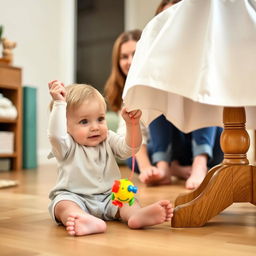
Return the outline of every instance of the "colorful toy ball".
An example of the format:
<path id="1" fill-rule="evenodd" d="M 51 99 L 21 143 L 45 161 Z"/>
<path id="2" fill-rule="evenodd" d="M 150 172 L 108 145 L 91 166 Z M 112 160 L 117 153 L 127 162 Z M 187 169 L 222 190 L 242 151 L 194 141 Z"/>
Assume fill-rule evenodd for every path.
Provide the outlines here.
<path id="1" fill-rule="evenodd" d="M 138 189 L 130 180 L 126 179 L 119 179 L 121 180 L 116 180 L 115 179 L 114 184 L 112 187 L 112 203 L 117 206 L 120 207 L 124 206 L 123 205 L 123 203 L 129 203 L 129 206 L 132 206 L 135 200 L 134 195 L 136 192 L 137 194 Z"/>

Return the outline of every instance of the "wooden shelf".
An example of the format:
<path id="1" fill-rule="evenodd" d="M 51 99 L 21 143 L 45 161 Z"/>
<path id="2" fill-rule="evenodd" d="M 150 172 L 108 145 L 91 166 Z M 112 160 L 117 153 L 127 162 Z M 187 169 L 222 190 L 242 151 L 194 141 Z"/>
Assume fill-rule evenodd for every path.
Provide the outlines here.
<path id="1" fill-rule="evenodd" d="M 10 119 L 0 118 L 0 123 L 14 123 L 14 125 L 17 121 L 17 119 Z"/>
<path id="2" fill-rule="evenodd" d="M 16 158 L 17 157 L 17 153 L 0 153 L 0 158 Z"/>
<path id="3" fill-rule="evenodd" d="M 0 118 L 0 131 L 12 131 L 14 134 L 14 153 L 10 154 L 6 154 L 0 153 L 0 158 L 10 158 L 11 162 L 11 169 L 15 171 L 22 169 L 22 86 L 21 88 L 22 74 L 21 69 L 16 67 L 5 65 L 0 62 L 0 91 L 6 98 L 10 99 L 16 108 L 18 115 L 16 119 L 14 120 L 4 118 Z M 1 143 L 0 146 L 1 148 Z"/>

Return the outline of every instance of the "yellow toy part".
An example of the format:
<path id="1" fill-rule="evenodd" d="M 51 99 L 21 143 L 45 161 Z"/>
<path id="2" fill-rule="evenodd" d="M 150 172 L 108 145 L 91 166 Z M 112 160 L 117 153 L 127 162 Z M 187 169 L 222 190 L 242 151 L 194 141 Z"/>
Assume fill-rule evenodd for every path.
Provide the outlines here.
<path id="1" fill-rule="evenodd" d="M 123 203 L 129 203 L 130 206 L 133 205 L 134 201 L 135 201 L 134 194 L 137 193 L 138 189 L 130 180 L 126 179 L 119 179 L 121 180 L 116 180 L 115 179 L 114 184 L 112 187 L 112 203 L 117 206 L 120 207 L 124 206 L 123 205 Z"/>

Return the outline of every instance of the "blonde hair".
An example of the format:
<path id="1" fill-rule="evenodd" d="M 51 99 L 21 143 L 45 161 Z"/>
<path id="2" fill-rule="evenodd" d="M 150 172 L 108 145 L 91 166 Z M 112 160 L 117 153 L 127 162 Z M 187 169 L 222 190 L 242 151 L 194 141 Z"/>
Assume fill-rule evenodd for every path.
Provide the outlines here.
<path id="1" fill-rule="evenodd" d="M 65 87 L 66 89 L 66 93 L 67 111 L 78 107 L 85 101 L 89 101 L 87 100 L 95 99 L 100 101 L 104 104 L 105 110 L 106 108 L 106 103 L 104 98 L 98 90 L 92 86 L 87 84 L 72 84 Z M 52 110 L 53 104 L 53 100 L 50 104 L 50 110 Z"/>

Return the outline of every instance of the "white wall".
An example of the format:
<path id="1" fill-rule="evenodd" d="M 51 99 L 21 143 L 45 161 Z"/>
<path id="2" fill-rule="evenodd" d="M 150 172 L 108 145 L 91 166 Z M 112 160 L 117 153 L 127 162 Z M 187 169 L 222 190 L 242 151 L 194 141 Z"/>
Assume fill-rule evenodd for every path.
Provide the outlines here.
<path id="1" fill-rule="evenodd" d="M 75 1 L 71 0 L 4 0 L 0 0 L 0 24 L 4 26 L 4 32 L 3 36 L 17 42 L 17 46 L 14 50 L 14 61 L 13 65 L 23 68 L 23 85 L 29 85 L 37 88 L 37 128 L 38 158 L 39 164 L 47 161 L 46 156 L 49 151 L 49 145 L 47 137 L 48 108 L 48 104 L 50 100 L 47 84 L 49 80 L 56 79 L 62 80 L 65 83 L 72 83 L 74 79 L 75 62 L 74 61 L 75 43 L 74 30 Z"/>
<path id="2" fill-rule="evenodd" d="M 160 0 L 125 0 L 125 30 L 136 29 L 134 28 L 143 29 L 148 22 L 154 17 L 156 9 L 160 2 Z"/>

